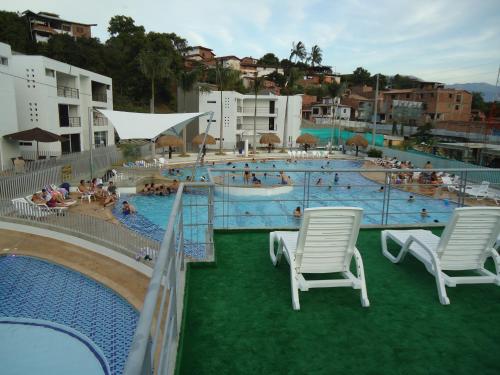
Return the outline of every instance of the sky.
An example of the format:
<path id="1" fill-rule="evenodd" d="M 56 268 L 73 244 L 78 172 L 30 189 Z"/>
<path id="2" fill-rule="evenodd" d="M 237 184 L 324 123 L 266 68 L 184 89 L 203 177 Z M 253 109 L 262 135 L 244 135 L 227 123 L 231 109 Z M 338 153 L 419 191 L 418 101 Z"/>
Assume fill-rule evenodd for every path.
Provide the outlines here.
<path id="1" fill-rule="evenodd" d="M 82 1 L 0 0 L 0 9 L 14 11 L 47 11 L 55 13 L 68 20 L 98 24 L 93 30 L 93 35 L 103 41 L 108 38 L 107 27 L 112 15 L 124 15 L 132 17 L 138 25 L 143 25 L 147 31 L 173 32 L 187 39 L 190 45 L 201 45 L 211 48 L 217 56 L 230 55 L 260 57 L 269 51 L 281 58 L 288 58 L 293 42 L 302 41 L 308 50 L 317 43 L 323 51 L 323 64 L 331 66 L 337 72 L 344 74 L 350 73 L 360 65 L 373 73 L 392 75 L 397 73 L 415 76 L 425 80 L 449 83 L 484 82 L 495 84 L 500 63 L 500 0 L 284 0 L 176 0 L 90 0 Z"/>

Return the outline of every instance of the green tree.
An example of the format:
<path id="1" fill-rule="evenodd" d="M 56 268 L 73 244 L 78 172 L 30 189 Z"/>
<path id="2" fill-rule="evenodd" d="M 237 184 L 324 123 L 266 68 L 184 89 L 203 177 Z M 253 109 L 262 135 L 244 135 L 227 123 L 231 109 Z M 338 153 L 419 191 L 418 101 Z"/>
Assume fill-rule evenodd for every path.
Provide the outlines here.
<path id="1" fill-rule="evenodd" d="M 32 53 L 36 51 L 36 45 L 32 40 L 29 29 L 29 25 L 24 17 L 19 17 L 15 12 L 0 11 L 0 41 L 11 46 L 12 50 L 23 53 Z"/>
<path id="2" fill-rule="evenodd" d="M 136 26 L 134 21 L 131 17 L 120 15 L 118 15 L 111 18 L 109 23 L 108 32 L 112 37 L 117 36 L 123 34 L 144 34 L 145 30 L 143 26 Z"/>
<path id="3" fill-rule="evenodd" d="M 472 109 L 479 110 L 485 112 L 487 108 L 487 106 L 484 100 L 483 95 L 481 92 L 472 92 Z"/>
<path id="4" fill-rule="evenodd" d="M 350 82 L 354 85 L 362 85 L 369 84 L 371 75 L 370 75 L 369 71 L 361 67 L 357 67 L 353 72 L 350 78 Z"/>
<path id="5" fill-rule="evenodd" d="M 263 65 L 269 67 L 278 67 L 280 64 L 280 62 L 277 56 L 273 53 L 266 53 L 265 55 L 258 60 L 258 64 L 261 65 Z"/>
<path id="6" fill-rule="evenodd" d="M 286 92 L 285 112 L 284 119 L 284 123 L 283 144 L 282 148 L 285 149 L 287 145 L 288 131 L 288 104 L 290 91 L 288 88 L 288 86 L 294 77 L 294 68 L 290 66 L 288 74 L 288 78 L 284 88 Z M 290 54 L 289 60 L 291 63 L 295 57 L 295 63 L 298 61 L 303 61 L 307 56 L 306 48 L 305 47 L 304 42 L 300 41 L 295 44 L 295 42 L 292 43 L 292 48 Z"/>
<path id="7" fill-rule="evenodd" d="M 177 83 L 183 94 L 183 112 L 186 112 L 186 92 L 191 91 L 198 80 L 200 76 L 201 71 L 201 67 L 199 67 L 190 71 L 183 70 L 178 74 Z M 186 155 L 187 143 L 187 130 L 185 126 L 182 132 L 183 144 L 182 152 L 181 156 Z"/>
<path id="8" fill-rule="evenodd" d="M 172 74 L 171 66 L 172 60 L 172 45 L 169 40 L 164 35 L 157 33 L 151 32 L 147 34 L 146 43 L 143 50 L 140 52 L 139 56 L 140 68 L 145 77 L 151 80 L 151 113 L 154 113 L 155 109 L 155 85 L 156 81 L 169 76 Z"/>
<path id="9" fill-rule="evenodd" d="M 322 51 L 320 47 L 318 45 L 314 45 L 311 49 L 311 54 L 310 52 L 309 59 L 312 67 L 314 67 L 316 65 L 320 65 L 322 61 Z"/>

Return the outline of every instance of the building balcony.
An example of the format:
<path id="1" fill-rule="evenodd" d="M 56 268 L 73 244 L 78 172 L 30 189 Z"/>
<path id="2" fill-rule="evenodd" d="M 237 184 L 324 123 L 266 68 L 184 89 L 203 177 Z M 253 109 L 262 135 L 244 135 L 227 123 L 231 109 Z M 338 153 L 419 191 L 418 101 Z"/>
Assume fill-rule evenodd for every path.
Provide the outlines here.
<path id="1" fill-rule="evenodd" d="M 105 93 L 92 93 L 92 100 L 98 102 L 102 102 L 106 103 L 107 101 L 107 94 Z"/>
<path id="2" fill-rule="evenodd" d="M 60 127 L 81 127 L 81 118 L 79 117 L 69 117 L 65 120 L 60 120 Z"/>
<path id="3" fill-rule="evenodd" d="M 277 107 L 272 110 L 268 107 L 257 107 L 256 112 L 257 116 L 266 117 L 276 117 L 278 112 Z M 244 116 L 254 116 L 255 112 L 255 107 L 251 106 L 243 106 L 241 112 L 238 113 L 240 113 Z"/>
<path id="4" fill-rule="evenodd" d="M 64 86 L 59 86 L 58 84 L 57 89 L 57 95 L 60 97 L 73 98 L 78 99 L 79 97 L 79 90 L 75 88 Z"/>
<path id="5" fill-rule="evenodd" d="M 96 126 L 107 126 L 108 124 L 108 120 L 106 117 L 98 116 L 94 116 L 93 121 L 93 125 Z"/>

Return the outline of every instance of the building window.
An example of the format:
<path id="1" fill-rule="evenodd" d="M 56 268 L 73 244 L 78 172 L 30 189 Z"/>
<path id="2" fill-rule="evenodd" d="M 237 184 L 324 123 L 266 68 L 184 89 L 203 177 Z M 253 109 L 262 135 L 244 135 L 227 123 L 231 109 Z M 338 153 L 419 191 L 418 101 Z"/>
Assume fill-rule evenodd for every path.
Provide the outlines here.
<path id="1" fill-rule="evenodd" d="M 65 31 L 69 31 L 67 32 L 71 31 L 71 26 L 67 24 L 63 24 L 61 27 L 62 30 Z"/>
<path id="2" fill-rule="evenodd" d="M 55 71 L 51 69 L 46 68 L 45 71 L 45 75 L 49 77 L 55 77 Z"/>
<path id="3" fill-rule="evenodd" d="M 32 142 L 19 142 L 19 146 L 32 146 Z"/>
<path id="4" fill-rule="evenodd" d="M 76 31 L 79 33 L 83 33 L 83 31 L 84 31 L 82 27 L 76 27 Z"/>
<path id="5" fill-rule="evenodd" d="M 410 94 L 406 94 L 406 98 L 410 98 Z"/>
<path id="6" fill-rule="evenodd" d="M 394 95 L 393 93 L 391 96 L 392 99 L 395 99 L 396 97 L 395 93 Z"/>
<path id="7" fill-rule="evenodd" d="M 95 147 L 105 147 L 107 144 L 107 131 L 102 131 L 98 132 L 95 132 L 94 135 L 94 139 Z"/>
<path id="8" fill-rule="evenodd" d="M 456 99 L 456 103 L 460 103 L 461 102 L 462 96 L 459 94 L 457 94 Z"/>
<path id="9" fill-rule="evenodd" d="M 216 119 L 212 119 L 212 122 L 216 122 Z M 210 122 L 210 119 L 205 120 L 208 122 Z"/>
<path id="10" fill-rule="evenodd" d="M 276 130 L 275 127 L 274 117 L 269 117 L 269 130 L 273 131 Z"/>
<path id="11" fill-rule="evenodd" d="M 208 100 L 207 103 L 210 104 L 216 104 L 216 101 L 214 100 Z"/>
<path id="12" fill-rule="evenodd" d="M 313 107 L 312 110 L 312 112 L 314 115 L 318 115 L 319 113 L 319 108 L 315 107 Z"/>
<path id="13" fill-rule="evenodd" d="M 0 64 L 3 65 L 8 66 L 8 58 L 6 57 L 0 56 Z"/>
<path id="14" fill-rule="evenodd" d="M 455 105 L 455 110 L 459 110 L 460 108 L 460 106 L 459 105 Z"/>
<path id="15" fill-rule="evenodd" d="M 452 99 L 453 98 L 453 94 L 450 93 L 449 95 L 449 99 Z"/>

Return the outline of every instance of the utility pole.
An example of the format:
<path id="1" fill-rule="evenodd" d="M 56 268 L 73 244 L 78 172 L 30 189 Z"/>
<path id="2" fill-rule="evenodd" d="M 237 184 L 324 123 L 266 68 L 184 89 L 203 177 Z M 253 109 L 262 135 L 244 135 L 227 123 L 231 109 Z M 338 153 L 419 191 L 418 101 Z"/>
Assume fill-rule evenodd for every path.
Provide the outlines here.
<path id="1" fill-rule="evenodd" d="M 379 73 L 377 73 L 376 85 L 376 89 L 374 101 L 374 109 L 373 120 L 372 139 L 372 146 L 375 146 L 376 127 L 377 117 L 377 110 L 379 91 Z"/>

